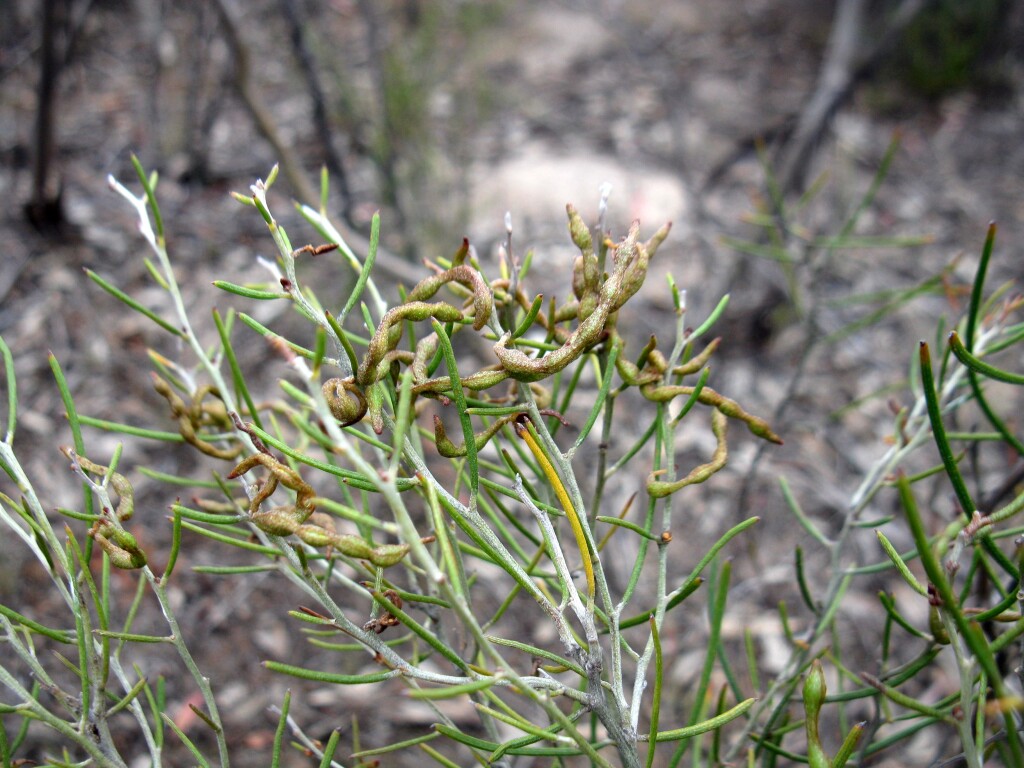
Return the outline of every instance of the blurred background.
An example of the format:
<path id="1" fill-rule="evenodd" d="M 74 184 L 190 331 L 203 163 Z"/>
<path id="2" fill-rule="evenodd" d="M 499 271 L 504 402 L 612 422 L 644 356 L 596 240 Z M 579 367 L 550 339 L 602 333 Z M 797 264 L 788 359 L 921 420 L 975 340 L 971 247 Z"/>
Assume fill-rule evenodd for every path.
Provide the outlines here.
<path id="1" fill-rule="evenodd" d="M 107 175 L 132 182 L 131 152 L 160 174 L 160 195 L 173 259 L 201 324 L 224 299 L 209 285 L 215 276 L 240 283 L 264 278 L 255 260 L 273 249 L 261 219 L 229 198 L 281 163 L 275 209 L 297 245 L 316 239 L 290 208 L 290 200 L 318 204 L 321 167 L 331 174 L 329 206 L 358 253 L 374 210 L 381 210 L 386 250 L 381 281 L 415 283 L 421 259 L 450 255 L 468 234 L 482 262 L 493 264 L 509 211 L 517 249 L 534 248 L 536 292 L 564 286 L 574 253 L 564 228 L 566 202 L 595 217 L 601 184 L 611 184 L 610 221 L 617 237 L 638 217 L 646 234 L 668 219 L 675 224 L 628 323 L 634 353 L 646 336 L 663 328 L 671 305 L 664 274 L 684 288 L 694 326 L 729 292 L 732 301 L 719 329 L 725 340 L 711 383 L 771 420 L 787 444 L 768 453 L 739 436 L 729 470 L 692 498 L 692 536 L 715 540 L 727 522 L 762 514 L 759 542 L 738 550 L 735 637 L 753 623 L 768 673 L 785 649 L 780 629 L 757 615 L 794 593 L 791 552 L 807 535 L 793 524 L 777 488 L 780 473 L 826 532 L 839 521 L 853 489 L 881 451 L 917 340 L 932 337 L 940 316 L 956 317 L 990 219 L 1000 223 L 992 283 L 1020 274 L 1019 248 L 1024 239 L 1024 6 L 1019 0 L 701 0 L 422 2 L 411 0 L 215 0 L 187 3 L 152 0 L 8 0 L 0 5 L 0 293 L 0 331 L 14 351 L 23 389 L 19 449 L 38 478 L 52 476 L 53 505 L 74 503 L 75 485 L 55 447 L 69 440 L 45 353 L 57 354 L 84 413 L 153 426 L 166 416 L 141 362 L 148 346 L 174 356 L 172 345 L 85 279 L 81 269 L 92 268 L 134 295 L 156 301 L 130 211 L 107 187 Z M 283 612 L 293 607 L 284 586 L 250 582 L 241 589 L 210 580 L 182 598 L 210 666 L 224 679 L 232 736 L 262 766 L 275 720 L 265 712 L 295 682 L 269 677 L 257 664 L 303 647 Z M 308 689 L 296 702 L 296 716 L 322 735 L 360 715 L 369 743 L 418 724 L 412 707 L 390 706 L 388 719 L 358 695 Z M 856 602 L 879 586 L 863 582 L 850 594 L 849 643 L 871 658 L 871 610 Z M 319 260 L 306 275 L 326 305 L 343 301 L 352 276 Z M 39 575 L 11 554 L 0 568 L 0 589 L 30 598 Z M 182 472 L 194 457 L 130 444 L 124 460 Z M 883 168 L 886 176 L 861 213 L 848 248 L 827 247 Z M 682 692 L 694 673 L 692 636 L 678 634 L 672 684 Z M 242 361 L 274 386 L 264 347 L 254 339 Z M 139 480 L 140 494 L 151 493 L 153 528 L 161 527 L 168 491 Z M 714 443 L 696 430 L 679 462 L 702 460 Z M 878 560 L 873 534 L 867 531 L 862 557 Z M 114 437 L 96 434 L 97 452 L 113 450 Z"/>

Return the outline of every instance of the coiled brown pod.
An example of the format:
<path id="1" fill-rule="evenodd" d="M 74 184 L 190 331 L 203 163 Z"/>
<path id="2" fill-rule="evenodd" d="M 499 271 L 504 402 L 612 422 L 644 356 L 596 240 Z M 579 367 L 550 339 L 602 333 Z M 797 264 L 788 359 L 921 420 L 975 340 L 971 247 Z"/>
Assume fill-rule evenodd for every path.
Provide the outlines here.
<path id="1" fill-rule="evenodd" d="M 344 379 L 337 377 L 326 380 L 322 386 L 322 393 L 333 416 L 340 422 L 341 426 L 348 426 L 359 422 L 367 412 L 367 402 L 362 392 L 355 383 L 352 377 Z"/>

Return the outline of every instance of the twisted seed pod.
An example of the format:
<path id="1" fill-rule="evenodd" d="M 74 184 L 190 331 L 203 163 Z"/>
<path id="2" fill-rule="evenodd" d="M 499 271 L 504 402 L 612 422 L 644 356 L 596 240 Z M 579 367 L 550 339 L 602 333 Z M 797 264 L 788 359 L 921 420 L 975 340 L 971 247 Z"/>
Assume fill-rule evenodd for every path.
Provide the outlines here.
<path id="1" fill-rule="evenodd" d="M 234 460 L 243 451 L 240 445 L 232 449 L 223 449 L 199 437 L 197 433 L 202 421 L 202 414 L 207 412 L 201 404 L 201 400 L 208 393 L 217 394 L 215 388 L 205 387 L 197 392 L 191 407 L 171 388 L 169 383 L 156 374 L 152 373 L 154 389 L 167 400 L 171 408 L 172 416 L 177 419 L 179 432 L 184 440 L 206 455 L 225 460 Z"/>
<path id="2" fill-rule="evenodd" d="M 452 458 L 466 456 L 468 446 L 464 443 L 460 446 L 453 443 L 447 435 L 441 418 L 435 414 L 433 418 L 435 431 L 435 443 L 439 453 L 446 458 Z M 480 432 L 474 435 L 474 441 L 477 451 L 481 450 L 505 425 L 515 420 L 520 414 L 514 413 L 499 418 Z"/>
<path id="3" fill-rule="evenodd" d="M 479 371 L 460 379 L 463 388 L 478 391 L 488 389 L 509 378 L 508 371 L 493 368 Z M 451 379 L 447 377 L 438 377 L 433 379 L 429 379 L 413 387 L 413 394 L 442 395 L 451 392 Z"/>
<path id="4" fill-rule="evenodd" d="M 310 516 L 315 510 L 314 500 L 315 493 L 312 487 L 302 479 L 298 472 L 267 453 L 256 453 L 242 460 L 227 476 L 230 480 L 239 477 L 260 464 L 268 469 L 270 474 L 263 486 L 252 498 L 250 504 L 250 515 L 255 517 L 262 502 L 271 496 L 279 483 L 296 492 L 295 506 L 296 514 L 301 517 L 300 522 Z"/>
<path id="5" fill-rule="evenodd" d="M 307 545 L 317 548 L 334 548 L 346 556 L 369 561 L 373 565 L 380 567 L 389 567 L 398 563 L 409 551 L 408 545 L 396 544 L 375 546 L 358 536 L 347 534 L 340 535 L 335 532 L 332 518 L 318 512 L 308 517 L 309 522 L 301 522 L 306 519 L 292 506 L 283 506 L 255 514 L 252 521 L 257 527 L 269 534 L 284 537 L 294 534 Z"/>
<path id="6" fill-rule="evenodd" d="M 383 433 L 384 427 L 384 405 L 387 394 L 386 388 L 383 382 L 378 381 L 369 386 L 366 393 L 369 414 L 371 426 L 375 433 L 379 435 Z"/>
<path id="7" fill-rule="evenodd" d="M 653 498 L 660 498 L 668 496 L 689 485 L 702 483 L 725 466 L 728 456 L 726 436 L 728 420 L 721 411 L 715 410 L 712 413 L 712 429 L 717 441 L 716 449 L 710 461 L 695 468 L 684 477 L 673 482 L 660 481 L 656 479 L 656 473 L 651 473 L 647 480 L 646 486 L 648 494 Z"/>
<path id="8" fill-rule="evenodd" d="M 113 566 L 122 569 L 135 569 L 143 567 L 147 562 L 147 557 L 132 534 L 122 528 L 117 527 L 107 516 L 112 514 L 119 523 L 129 520 L 134 512 L 134 491 L 126 477 L 116 472 L 111 473 L 109 467 L 101 465 L 79 455 L 70 447 L 62 447 L 61 451 L 80 469 L 105 477 L 109 475 L 109 484 L 113 487 L 119 498 L 117 508 L 112 512 L 105 508 L 102 515 L 96 520 L 87 533 L 105 552 Z"/>
<path id="9" fill-rule="evenodd" d="M 414 359 L 414 353 L 407 350 L 391 349 L 385 353 L 377 363 L 376 369 L 370 372 L 369 379 L 372 382 L 381 382 L 391 373 L 394 366 L 399 363 L 403 363 L 410 365 Z"/>
<path id="10" fill-rule="evenodd" d="M 146 565 L 148 561 L 146 556 L 139 546 L 134 536 L 123 529 L 119 530 L 111 528 L 105 533 L 100 530 L 90 530 L 89 534 L 100 546 L 108 557 L 112 565 L 120 569 L 129 570 L 141 568 Z"/>
<path id="11" fill-rule="evenodd" d="M 421 384 L 427 381 L 429 376 L 428 368 L 438 348 L 439 340 L 436 333 L 432 333 L 418 340 L 416 345 L 413 360 L 410 366 L 412 372 L 414 384 Z"/>
<path id="12" fill-rule="evenodd" d="M 261 530 L 269 534 L 282 537 L 297 533 L 303 526 L 299 520 L 303 519 L 302 514 L 297 512 L 294 505 L 283 505 L 264 511 L 260 510 L 252 515 L 252 522 Z"/>
<path id="13" fill-rule="evenodd" d="M 616 271 L 621 271 L 622 276 L 620 288 L 615 298 L 612 311 L 616 311 L 639 290 L 646 276 L 649 260 L 649 256 L 644 245 L 637 242 L 639 234 L 639 221 L 634 221 L 629 230 L 627 237 L 618 245 L 609 243 L 609 248 Z"/>
<path id="14" fill-rule="evenodd" d="M 347 535 L 334 535 L 329 538 L 329 545 L 334 547 L 347 556 L 360 559 L 371 560 L 373 556 L 373 552 L 374 548 L 361 537 L 345 534 Z M 326 544 L 322 544 L 317 546 L 326 546 Z"/>
<path id="15" fill-rule="evenodd" d="M 362 392 L 355 384 L 352 377 L 344 379 L 335 377 L 327 380 L 322 386 L 322 393 L 333 416 L 340 422 L 341 426 L 347 426 L 360 422 L 367 410 L 367 402 Z"/>
<path id="16" fill-rule="evenodd" d="M 411 302 L 389 309 L 383 317 L 372 338 L 367 352 L 360 364 L 355 381 L 364 388 L 378 380 L 374 377 L 378 370 L 378 366 L 388 352 L 394 349 L 401 337 L 403 322 L 407 320 L 418 321 L 434 318 L 442 322 L 459 322 L 464 319 L 462 312 L 451 305 L 443 302 L 431 304 L 423 302 Z"/>
<path id="17" fill-rule="evenodd" d="M 706 386 L 700 390 L 697 398 L 700 403 L 714 407 L 724 415 L 744 422 L 752 434 L 773 443 L 783 444 L 783 440 L 774 432 L 766 421 L 745 411 L 739 403 Z M 645 385 L 639 388 L 644 397 L 654 402 L 665 403 L 677 396 L 689 397 L 696 389 L 690 386 L 670 385 L 657 386 Z"/>
<path id="18" fill-rule="evenodd" d="M 706 365 L 711 357 L 718 348 L 721 341 L 721 337 L 716 337 L 709 342 L 703 350 L 685 363 L 674 368 L 673 374 L 681 376 L 694 374 Z"/>
<path id="19" fill-rule="evenodd" d="M 494 348 L 494 352 L 511 377 L 519 381 L 531 382 L 557 373 L 607 336 L 610 315 L 638 290 L 646 274 L 649 257 L 645 247 L 635 243 L 640 226 L 634 221 L 626 238 L 617 246 L 613 246 L 613 270 L 600 286 L 596 256 L 584 249 L 577 261 L 574 271 L 574 289 L 579 296 L 578 326 L 565 340 L 561 346 L 539 358 L 531 358 L 520 350 L 510 347 L 511 333 L 503 335 Z M 573 232 L 578 215 L 570 206 L 570 231 Z M 659 243 L 665 238 L 660 232 L 650 242 Z"/>
<path id="20" fill-rule="evenodd" d="M 568 225 L 571 239 L 583 254 L 593 253 L 593 246 L 590 231 L 575 207 L 571 203 L 566 205 L 566 209 L 568 218 Z"/>
<path id="21" fill-rule="evenodd" d="M 394 565 L 401 561 L 409 551 L 410 547 L 406 544 L 388 544 L 375 547 L 369 559 L 372 564 L 382 568 L 386 568 Z"/>
<path id="22" fill-rule="evenodd" d="M 589 230 L 574 206 L 570 204 L 566 207 L 568 218 L 568 225 L 571 239 L 580 251 L 580 255 L 574 260 L 572 283 L 573 294 L 578 301 L 577 317 L 581 322 L 591 315 L 596 308 L 601 285 L 601 277 L 598 258 L 593 249 L 593 241 Z"/>
<path id="23" fill-rule="evenodd" d="M 421 281 L 409 292 L 406 302 L 425 301 L 432 297 L 440 288 L 449 283 L 454 282 L 469 288 L 473 294 L 474 319 L 473 328 L 478 331 L 482 329 L 490 318 L 494 301 L 491 289 L 478 271 L 467 265 L 462 264 L 436 275 L 431 276 Z"/>
<path id="24" fill-rule="evenodd" d="M 634 239 L 628 238 L 619 249 L 626 247 L 630 248 L 629 262 L 624 271 L 623 284 L 622 290 L 617 300 L 615 310 L 619 308 L 640 289 L 646 277 L 650 259 L 655 253 L 660 245 L 667 237 L 671 229 L 671 223 L 665 223 L 653 236 L 643 243 L 637 243 Z M 633 234 L 632 227 L 629 234 Z"/>
<path id="25" fill-rule="evenodd" d="M 118 496 L 118 504 L 114 513 L 117 519 L 122 522 L 129 520 L 132 516 L 134 511 L 134 494 L 133 487 L 124 475 L 116 472 L 110 473 L 109 467 L 95 463 L 87 458 L 79 455 L 72 449 L 68 447 L 62 447 L 61 451 L 73 462 L 77 463 L 83 470 L 105 477 L 110 474 L 109 484 L 114 489 Z"/>
<path id="26" fill-rule="evenodd" d="M 540 358 L 531 358 L 520 350 L 508 346 L 511 340 L 511 334 L 507 332 L 499 340 L 493 349 L 503 368 L 511 378 L 526 382 L 537 381 L 557 373 L 575 360 L 601 340 L 608 313 L 599 308 L 583 321 L 558 349 L 549 352 Z"/>
<path id="27" fill-rule="evenodd" d="M 322 513 L 314 513 L 307 522 L 297 527 L 295 533 L 304 543 L 317 548 L 329 547 L 337 550 L 346 556 L 366 560 L 377 567 L 389 567 L 398 563 L 409 552 L 409 546 L 402 544 L 375 545 L 358 536 L 347 534 L 336 534 L 333 518 Z"/>
<path id="28" fill-rule="evenodd" d="M 220 391 L 217 387 L 207 384 L 199 388 L 193 395 L 190 410 L 190 417 L 194 424 L 210 423 L 222 426 L 229 426 L 231 421 L 226 408 L 221 397 Z M 211 403 L 203 403 L 207 396 L 212 396 L 215 400 Z"/>

